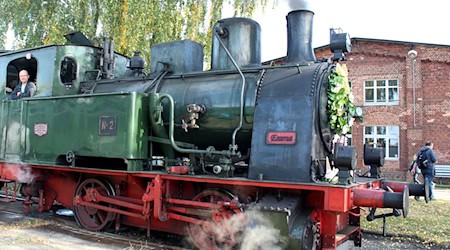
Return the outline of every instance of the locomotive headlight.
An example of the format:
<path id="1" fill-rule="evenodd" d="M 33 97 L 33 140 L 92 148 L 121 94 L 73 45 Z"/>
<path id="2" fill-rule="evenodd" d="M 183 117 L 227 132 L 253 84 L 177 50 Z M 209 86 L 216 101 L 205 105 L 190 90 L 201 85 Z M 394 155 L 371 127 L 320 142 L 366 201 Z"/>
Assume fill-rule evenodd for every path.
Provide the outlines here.
<path id="1" fill-rule="evenodd" d="M 337 31 L 334 29 L 332 29 L 330 35 L 330 49 L 333 53 L 339 50 L 343 52 L 350 52 L 352 47 L 351 43 L 351 39 L 348 33 L 342 33 L 342 31 L 341 30 Z"/>
<path id="2" fill-rule="evenodd" d="M 365 165 L 381 167 L 384 165 L 385 154 L 384 153 L 384 148 L 375 148 L 368 146 L 366 145 L 368 144 L 364 144 L 364 163 Z"/>
<path id="3" fill-rule="evenodd" d="M 350 52 L 352 48 L 351 41 L 351 39 L 348 33 L 343 33 L 341 29 L 330 29 L 330 50 L 334 53 L 333 58 L 333 60 L 342 60 L 345 58 L 344 53 L 346 52 Z"/>
<path id="4" fill-rule="evenodd" d="M 336 144 L 334 156 L 334 162 L 335 166 L 341 170 L 354 170 L 356 167 L 356 151 L 355 147 L 351 146 L 345 146 L 341 144 Z"/>

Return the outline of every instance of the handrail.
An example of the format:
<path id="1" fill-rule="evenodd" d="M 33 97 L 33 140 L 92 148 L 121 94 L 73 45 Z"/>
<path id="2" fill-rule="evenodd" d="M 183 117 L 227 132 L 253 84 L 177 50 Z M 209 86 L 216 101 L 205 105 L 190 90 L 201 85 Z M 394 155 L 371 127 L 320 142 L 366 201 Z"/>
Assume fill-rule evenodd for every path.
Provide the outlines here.
<path id="1" fill-rule="evenodd" d="M 218 40 L 220 44 L 238 71 L 242 79 L 242 83 L 240 101 L 240 108 L 239 125 L 235 129 L 233 132 L 232 137 L 232 145 L 231 143 L 230 148 L 234 151 L 236 151 L 238 147 L 236 144 L 236 135 L 238 131 L 242 128 L 243 124 L 244 103 L 244 97 L 246 84 L 246 80 L 244 75 L 236 62 L 233 58 L 231 54 L 222 41 L 218 33 L 224 32 L 219 27 L 214 34 Z"/>

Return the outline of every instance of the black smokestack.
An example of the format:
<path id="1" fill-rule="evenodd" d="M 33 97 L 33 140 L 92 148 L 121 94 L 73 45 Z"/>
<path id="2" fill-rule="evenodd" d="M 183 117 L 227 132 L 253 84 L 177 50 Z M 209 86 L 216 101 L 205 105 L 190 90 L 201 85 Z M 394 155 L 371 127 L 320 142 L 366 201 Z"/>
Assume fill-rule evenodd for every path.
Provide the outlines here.
<path id="1" fill-rule="evenodd" d="M 313 18 L 314 14 L 305 4 L 305 8 L 299 9 L 300 10 L 291 11 L 287 16 L 287 36 L 288 34 L 287 43 L 287 56 L 286 63 L 294 63 L 312 61 L 316 61 L 312 45 L 312 38 Z"/>

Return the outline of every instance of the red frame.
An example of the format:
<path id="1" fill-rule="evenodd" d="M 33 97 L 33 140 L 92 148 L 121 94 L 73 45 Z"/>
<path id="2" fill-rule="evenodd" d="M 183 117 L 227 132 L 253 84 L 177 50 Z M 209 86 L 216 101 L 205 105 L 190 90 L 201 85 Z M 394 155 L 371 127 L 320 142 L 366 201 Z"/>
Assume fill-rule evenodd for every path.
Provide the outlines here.
<path id="1" fill-rule="evenodd" d="M 254 190 L 283 190 L 304 194 L 305 203 L 314 211 L 310 217 L 317 222 L 320 228 L 320 235 L 323 249 L 334 249 L 349 238 L 353 239 L 358 245 L 361 241 L 361 230 L 359 226 L 360 206 L 384 207 L 383 198 L 386 191 L 380 188 L 382 184 L 380 180 L 374 180 L 361 184 L 349 186 L 311 183 L 293 183 L 226 178 L 211 178 L 183 175 L 175 175 L 152 172 L 133 172 L 53 166 L 31 165 L 0 163 L 1 180 L 19 181 L 21 172 L 25 170 L 30 172 L 34 179 L 43 183 L 43 188 L 38 190 L 40 200 L 39 211 L 48 211 L 56 198 L 64 206 L 70 208 L 80 205 L 99 209 L 120 215 L 123 224 L 144 228 L 183 234 L 182 223 L 192 223 L 206 225 L 210 223 L 193 217 L 199 211 L 219 211 L 223 208 L 237 209 L 238 201 L 222 202 L 215 204 L 190 200 L 195 194 L 192 187 L 199 185 L 206 187 L 221 187 L 245 194 L 250 193 Z M 102 176 L 106 177 L 115 185 L 116 195 L 112 196 L 105 195 L 95 189 L 88 189 L 84 197 L 74 197 L 75 190 L 80 182 L 81 174 L 85 178 Z M 177 185 L 186 185 L 179 194 L 180 198 L 174 195 Z M 99 205 L 99 202 L 115 205 L 115 207 Z M 116 220 L 116 228 L 120 227 L 120 223 Z M 400 190 L 402 184 L 394 187 Z M 351 226 L 349 220 L 355 222 Z M 24 209 L 29 209 L 27 204 Z"/>

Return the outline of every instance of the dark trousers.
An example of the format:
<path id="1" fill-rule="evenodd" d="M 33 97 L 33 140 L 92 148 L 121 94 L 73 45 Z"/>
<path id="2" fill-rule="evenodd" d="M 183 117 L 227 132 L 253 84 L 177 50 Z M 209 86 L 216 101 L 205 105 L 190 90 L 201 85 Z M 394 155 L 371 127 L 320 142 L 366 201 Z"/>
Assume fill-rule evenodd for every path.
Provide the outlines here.
<path id="1" fill-rule="evenodd" d="M 422 169 L 422 174 L 425 180 L 428 180 L 429 190 L 430 190 L 430 194 L 429 198 L 430 200 L 435 199 L 433 192 L 433 185 L 432 185 L 434 177 L 434 168 L 432 167 L 433 168 Z"/>

